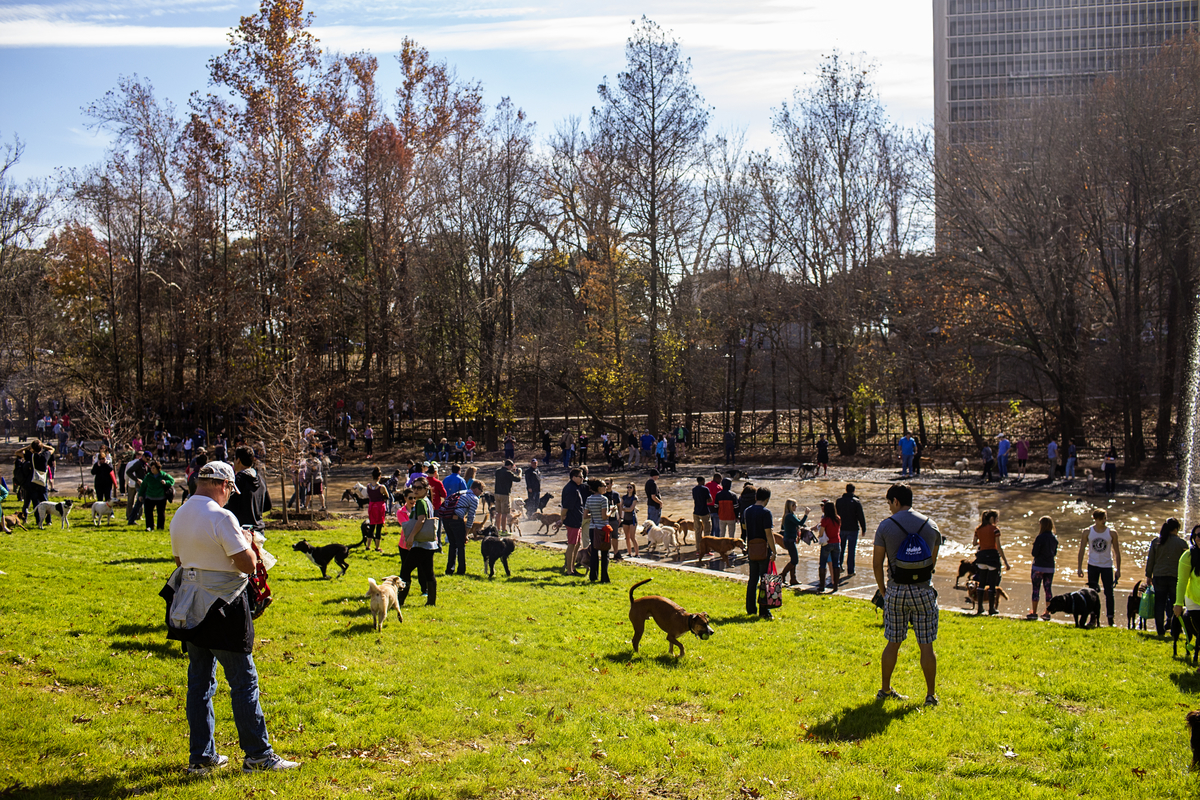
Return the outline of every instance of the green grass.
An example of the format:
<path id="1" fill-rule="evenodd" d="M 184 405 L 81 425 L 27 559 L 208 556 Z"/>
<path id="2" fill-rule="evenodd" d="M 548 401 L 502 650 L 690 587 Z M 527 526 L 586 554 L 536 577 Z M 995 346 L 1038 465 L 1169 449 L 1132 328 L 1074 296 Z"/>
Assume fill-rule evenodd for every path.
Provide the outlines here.
<path id="1" fill-rule="evenodd" d="M 186 777 L 185 660 L 165 636 L 159 590 L 171 569 L 167 536 L 118 525 L 93 530 L 78 513 L 72 530 L 20 531 L 0 543 L 0 767 L 0 792 L 37 797 L 116 797 L 150 793 L 166 797 L 309 797 L 380 792 L 414 798 L 489 797 L 705 798 L 1058 797 L 1189 797 L 1197 793 L 1183 719 L 1200 682 L 1163 644 L 1124 630 L 1079 631 L 1067 626 L 943 614 L 939 642 L 941 707 L 926 712 L 916 705 L 924 690 L 913 642 L 903 648 L 894 684 L 913 701 L 876 705 L 882 630 L 871 605 L 837 597 L 788 597 L 774 624 L 743 616 L 743 586 L 726 580 L 617 565 L 609 587 L 560 577 L 558 553 L 521 547 L 513 558 L 513 578 L 481 579 L 477 544 L 468 545 L 472 576 L 440 579 L 437 609 L 414 603 L 376 637 L 365 601 L 366 579 L 398 572 L 398 558 L 355 552 L 347 579 L 322 581 L 316 568 L 289 549 L 298 534 L 274 533 L 268 548 L 281 559 L 271 576 L 277 601 L 258 624 L 256 658 L 272 742 L 282 755 L 305 762 L 297 774 L 243 776 L 235 769 L 197 780 Z M 712 616 L 718 633 L 706 643 L 689 636 L 683 660 L 667 658 L 665 637 L 651 623 L 639 656 L 631 656 L 626 591 L 631 582 L 653 575 L 647 588 Z M 215 701 L 220 752 L 241 760 L 224 684 Z M 355 526 L 348 523 L 309 540 L 353 542 Z"/>

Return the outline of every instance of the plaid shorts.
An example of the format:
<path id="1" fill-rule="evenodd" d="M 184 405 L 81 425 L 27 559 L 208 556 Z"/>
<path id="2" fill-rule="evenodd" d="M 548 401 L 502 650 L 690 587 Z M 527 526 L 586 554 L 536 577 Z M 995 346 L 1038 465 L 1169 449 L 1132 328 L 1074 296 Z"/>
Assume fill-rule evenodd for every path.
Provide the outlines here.
<path id="1" fill-rule="evenodd" d="M 890 642 L 896 643 L 903 642 L 907 636 L 909 624 L 913 627 L 918 643 L 929 644 L 936 640 L 938 628 L 938 610 L 936 590 L 930 584 L 907 585 L 889 584 L 885 593 L 884 620 L 885 639 Z"/>

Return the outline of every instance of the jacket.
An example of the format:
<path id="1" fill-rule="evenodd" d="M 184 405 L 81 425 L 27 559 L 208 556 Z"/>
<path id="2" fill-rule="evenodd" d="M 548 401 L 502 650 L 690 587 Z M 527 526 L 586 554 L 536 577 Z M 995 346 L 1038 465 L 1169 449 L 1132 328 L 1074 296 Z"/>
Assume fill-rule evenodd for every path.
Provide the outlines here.
<path id="1" fill-rule="evenodd" d="M 160 500 L 166 498 L 166 487 L 174 485 L 175 481 L 173 477 L 167 473 L 160 470 L 157 474 L 149 471 L 143 479 L 138 490 L 138 495 L 144 499 L 151 500 Z"/>
<path id="2" fill-rule="evenodd" d="M 861 503 L 857 497 L 847 493 L 845 493 L 835 501 L 835 507 L 842 524 L 842 532 L 851 533 L 856 531 L 861 532 L 866 532 L 865 516 Z"/>
<path id="3" fill-rule="evenodd" d="M 272 504 L 265 482 L 252 467 L 236 472 L 234 482 L 240 492 L 231 496 L 225 507 L 236 516 L 240 525 L 245 526 L 261 527 L 261 522 L 264 514 L 272 509 Z"/>
<path id="4" fill-rule="evenodd" d="M 1156 537 L 1151 543 L 1148 552 L 1146 566 L 1146 577 L 1150 579 L 1162 577 L 1176 578 L 1180 559 L 1188 550 L 1188 544 L 1178 536 L 1172 535 L 1167 537 L 1166 543 L 1160 543 L 1160 538 Z"/>
<path id="5" fill-rule="evenodd" d="M 168 639 L 188 643 L 211 649 L 245 653 L 252 653 L 254 637 L 253 620 L 247 597 L 248 578 L 240 573 L 219 571 L 177 568 L 171 575 L 159 594 L 167 604 L 166 619 Z"/>
<path id="6" fill-rule="evenodd" d="M 1192 567 L 1191 550 L 1186 550 L 1180 558 L 1178 564 L 1178 571 L 1176 593 L 1176 604 L 1184 606 L 1184 598 L 1190 600 L 1193 605 L 1200 606 L 1200 576 L 1193 574 Z"/>
<path id="7" fill-rule="evenodd" d="M 1053 532 L 1047 531 L 1039 534 L 1035 540 L 1032 548 L 1033 566 L 1045 569 L 1054 569 L 1056 556 L 1059 542 Z"/>

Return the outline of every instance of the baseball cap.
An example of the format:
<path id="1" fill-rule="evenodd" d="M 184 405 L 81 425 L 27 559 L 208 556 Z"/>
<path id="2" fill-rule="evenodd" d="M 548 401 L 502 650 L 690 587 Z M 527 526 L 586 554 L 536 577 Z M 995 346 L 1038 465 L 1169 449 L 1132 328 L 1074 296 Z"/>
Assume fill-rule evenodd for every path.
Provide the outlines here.
<path id="1" fill-rule="evenodd" d="M 147 450 L 142 453 L 142 457 L 150 459 L 154 457 L 152 452 Z"/>
<path id="2" fill-rule="evenodd" d="M 197 474 L 198 479 L 221 480 L 230 482 L 232 492 L 240 494 L 235 482 L 235 476 L 231 466 L 227 463 L 222 461 L 210 461 L 201 467 Z"/>

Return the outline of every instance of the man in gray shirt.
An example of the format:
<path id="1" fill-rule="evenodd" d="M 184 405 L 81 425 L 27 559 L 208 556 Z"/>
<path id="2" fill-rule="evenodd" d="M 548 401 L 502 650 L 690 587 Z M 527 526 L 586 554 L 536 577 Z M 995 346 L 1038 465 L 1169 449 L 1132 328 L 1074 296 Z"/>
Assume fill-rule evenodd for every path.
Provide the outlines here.
<path id="1" fill-rule="evenodd" d="M 937 636 L 938 618 L 937 593 L 929 581 L 936 564 L 941 538 L 936 522 L 911 510 L 913 492 L 907 484 L 893 484 L 888 490 L 886 497 L 891 516 L 881 522 L 877 529 L 874 542 L 873 565 L 877 586 L 884 599 L 884 625 L 887 642 L 882 655 L 882 683 L 876 699 L 907 699 L 892 688 L 891 680 L 900 647 L 907 636 L 909 624 L 913 627 L 920 651 L 920 662 L 927 686 L 926 706 L 938 706 L 935 688 L 936 680 L 936 656 L 933 646 Z M 930 555 L 922 569 L 916 570 L 898 566 L 898 554 L 905 540 L 913 533 L 923 540 Z M 884 559 L 888 561 L 888 579 L 885 586 Z"/>

